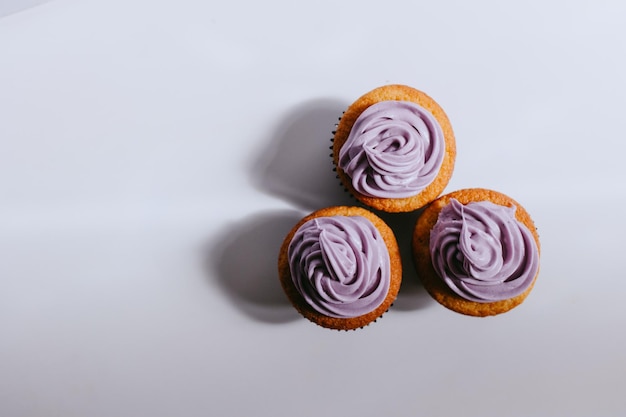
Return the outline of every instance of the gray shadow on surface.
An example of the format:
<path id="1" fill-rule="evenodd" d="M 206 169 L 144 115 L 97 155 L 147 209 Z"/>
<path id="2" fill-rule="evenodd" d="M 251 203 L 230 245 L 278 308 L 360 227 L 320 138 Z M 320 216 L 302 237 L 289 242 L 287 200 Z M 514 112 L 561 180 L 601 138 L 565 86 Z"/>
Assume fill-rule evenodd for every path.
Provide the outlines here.
<path id="1" fill-rule="evenodd" d="M 321 208 L 340 205 L 364 206 L 346 191 L 333 170 L 331 154 L 331 139 L 339 117 L 347 107 L 348 103 L 330 99 L 317 99 L 302 104 L 284 116 L 276 132 L 269 140 L 252 165 L 250 173 L 252 182 L 259 190 L 281 198 L 297 207 L 310 212 Z M 397 298 L 391 311 L 412 311 L 421 309 L 431 305 L 433 301 L 420 282 L 413 261 L 411 246 L 412 236 L 416 221 L 421 211 L 409 213 L 384 213 L 375 211 L 393 230 L 400 248 L 403 266 L 403 281 Z"/>
<path id="2" fill-rule="evenodd" d="M 336 175 L 330 154 L 331 139 L 338 119 L 347 107 L 347 103 L 329 99 L 318 99 L 303 103 L 286 114 L 278 123 L 279 128 L 271 136 L 251 165 L 250 174 L 252 183 L 257 189 L 280 198 L 306 211 L 313 211 L 324 207 L 340 205 L 356 205 L 357 201 L 346 192 Z"/>
<path id="3" fill-rule="evenodd" d="M 377 212 L 376 214 L 384 220 L 393 231 L 399 246 L 402 259 L 403 273 L 403 277 L 398 296 L 392 307 L 391 311 L 412 311 L 425 308 L 434 303 L 434 301 L 426 291 L 420 281 L 414 264 L 412 250 L 412 237 L 416 222 L 423 210 L 419 210 L 408 213 L 385 213 Z"/>
<path id="4" fill-rule="evenodd" d="M 294 225 L 304 216 L 296 211 L 277 211 L 254 214 L 236 223 L 226 225 L 217 235 L 206 250 L 205 266 L 209 279 L 215 281 L 236 307 L 254 320 L 270 323 L 283 323 L 295 320 L 300 317 L 296 310 L 292 307 L 283 291 L 279 281 L 277 261 L 280 247 L 285 237 Z"/>

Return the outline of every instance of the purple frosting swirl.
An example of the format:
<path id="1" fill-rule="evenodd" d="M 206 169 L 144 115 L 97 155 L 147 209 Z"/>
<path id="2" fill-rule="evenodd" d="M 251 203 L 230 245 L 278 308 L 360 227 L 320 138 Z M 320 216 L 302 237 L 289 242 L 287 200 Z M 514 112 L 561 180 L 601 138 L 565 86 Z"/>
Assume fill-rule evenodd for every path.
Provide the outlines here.
<path id="1" fill-rule="evenodd" d="M 449 204 L 442 209 L 437 221 L 430 234 L 430 250 L 433 267 L 437 273 L 454 292 L 467 300 L 479 302 L 492 302 L 512 298 L 524 292 L 532 282 L 538 270 L 539 264 L 539 254 L 537 245 L 529 229 L 515 218 L 516 207 L 505 207 L 487 201 L 473 202 L 464 205 L 452 198 Z"/>
<path id="2" fill-rule="evenodd" d="M 390 259 L 386 244 L 376 227 L 366 218 L 359 216 L 332 216 L 315 218 L 304 223 L 296 232 L 288 248 L 289 265 L 293 282 L 297 290 L 311 307 L 324 315 L 340 318 L 356 317 L 371 312 L 382 304 L 388 292 L 390 283 Z"/>
<path id="3" fill-rule="evenodd" d="M 445 140 L 441 126 L 429 111 L 414 103 L 403 101 L 381 101 L 367 108 L 357 119 L 345 143 L 340 149 L 338 165 L 350 178 L 356 191 L 366 196 L 384 198 L 402 198 L 416 195 L 429 185 L 436 178 L 444 158 L 445 150 Z"/>

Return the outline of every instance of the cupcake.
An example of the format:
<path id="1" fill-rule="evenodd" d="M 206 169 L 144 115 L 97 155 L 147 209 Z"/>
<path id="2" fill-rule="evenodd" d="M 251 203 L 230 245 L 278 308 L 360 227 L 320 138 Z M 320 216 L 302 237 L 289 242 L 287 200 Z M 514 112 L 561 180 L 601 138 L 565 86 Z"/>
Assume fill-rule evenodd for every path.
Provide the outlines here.
<path id="1" fill-rule="evenodd" d="M 442 305 L 456 312 L 473 316 L 487 316 L 501 314 L 517 306 L 525 300 L 532 288 L 538 275 L 540 246 L 538 234 L 530 216 L 521 205 L 506 195 L 491 190 L 475 188 L 453 192 L 437 199 L 426 208 L 417 221 L 413 237 L 413 252 L 418 275 L 431 296 Z"/>
<path id="2" fill-rule="evenodd" d="M 340 330 L 349 330 L 364 327 L 384 314 L 396 299 L 402 278 L 402 269 L 399 249 L 393 232 L 381 219 L 366 209 L 355 207 L 336 206 L 319 210 L 303 218 L 287 235 L 281 247 L 278 260 L 280 282 L 289 300 L 302 316 L 323 327 Z"/>
<path id="3" fill-rule="evenodd" d="M 456 153 L 454 134 L 448 118 L 441 107 L 425 93 L 405 85 L 387 85 L 368 92 L 349 106 L 339 121 L 333 138 L 332 155 L 338 176 L 346 189 L 365 205 L 385 212 L 409 212 L 424 206 L 438 197 L 444 189 L 452 175 Z"/>

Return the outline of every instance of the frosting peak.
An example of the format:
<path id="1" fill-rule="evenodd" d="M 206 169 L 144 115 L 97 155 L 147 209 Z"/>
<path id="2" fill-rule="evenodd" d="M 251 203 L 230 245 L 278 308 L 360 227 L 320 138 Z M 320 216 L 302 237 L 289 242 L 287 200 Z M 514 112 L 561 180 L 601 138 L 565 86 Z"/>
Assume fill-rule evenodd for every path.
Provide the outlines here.
<path id="1" fill-rule="evenodd" d="M 429 111 L 412 102 L 391 100 L 376 103 L 367 108 L 357 119 L 345 143 L 340 149 L 338 165 L 351 178 L 353 187 L 360 193 L 371 197 L 394 198 L 410 197 L 419 193 L 435 179 L 442 164 L 445 152 L 445 140 L 441 126 Z"/>
<path id="2" fill-rule="evenodd" d="M 453 291 L 463 298 L 478 302 L 492 302 L 512 298 L 524 292 L 531 284 L 538 270 L 539 260 L 538 248 L 534 239 L 527 227 L 515 218 L 516 207 L 505 207 L 487 201 L 473 202 L 464 205 L 455 199 L 451 199 L 449 204 L 442 209 L 430 235 L 430 248 L 432 263 L 436 272 Z"/>
<path id="3" fill-rule="evenodd" d="M 357 216 L 331 216 L 311 219 L 302 225 L 296 232 L 288 248 L 288 257 L 292 280 L 296 288 L 309 305 L 317 311 L 328 316 L 340 318 L 356 317 L 367 313 L 378 307 L 386 298 L 390 284 L 390 258 L 385 242 L 376 227 L 365 217 Z"/>

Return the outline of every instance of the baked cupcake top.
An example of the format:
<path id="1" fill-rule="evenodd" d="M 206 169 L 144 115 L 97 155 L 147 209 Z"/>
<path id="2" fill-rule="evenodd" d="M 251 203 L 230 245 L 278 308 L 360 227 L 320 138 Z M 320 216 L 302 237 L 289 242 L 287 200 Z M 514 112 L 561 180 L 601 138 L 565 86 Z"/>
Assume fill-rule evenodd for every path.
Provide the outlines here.
<path id="1" fill-rule="evenodd" d="M 390 262 L 387 248 L 379 232 L 369 220 L 361 216 L 330 216 L 311 219 L 298 228 L 290 244 L 288 250 L 289 265 L 294 286 L 310 306 L 320 313 L 333 317 L 356 317 L 374 310 L 383 302 L 388 292 L 390 281 Z"/>
<path id="2" fill-rule="evenodd" d="M 488 201 L 471 202 L 465 205 L 452 198 L 439 214 L 437 222 L 431 231 L 429 248 L 434 269 L 450 289 L 460 296 L 468 300 L 478 302 L 491 302 L 509 299 L 522 294 L 531 284 L 538 270 L 539 260 L 538 248 L 529 229 L 515 218 L 516 206 L 508 207 L 497 205 Z"/>
<path id="3" fill-rule="evenodd" d="M 417 104 L 407 101 L 388 100 L 379 102 L 367 108 L 357 119 L 339 153 L 338 166 L 350 177 L 352 185 L 357 192 L 366 196 L 378 198 L 401 198 L 413 196 L 425 189 L 436 177 L 441 166 L 445 152 L 445 142 L 442 128 L 432 114 Z"/>
<path id="4" fill-rule="evenodd" d="M 473 316 L 485 316 L 501 314 L 521 304 L 531 291 L 539 272 L 540 242 L 534 223 L 526 210 L 513 199 L 501 193 L 489 189 L 473 188 L 455 191 L 440 197 L 427 206 L 417 221 L 413 237 L 413 253 L 418 274 L 425 288 L 434 299 L 447 308 L 460 313 Z"/>
<path id="5" fill-rule="evenodd" d="M 308 215 L 295 225 L 284 240 L 279 254 L 278 265 L 281 285 L 292 304 L 304 317 L 323 327 L 341 330 L 348 330 L 363 327 L 380 317 L 387 311 L 397 296 L 402 278 L 402 264 L 396 239 L 390 228 L 377 216 L 364 208 L 356 207 L 337 206 L 322 209 Z"/>
<path id="6" fill-rule="evenodd" d="M 456 145 L 450 122 L 442 109 L 431 97 L 420 91 L 404 85 L 386 85 L 366 93 L 349 106 L 339 121 L 333 140 L 333 160 L 342 183 L 357 199 L 369 207 L 388 212 L 406 212 L 418 209 L 437 198 L 451 178 L 456 154 Z"/>

